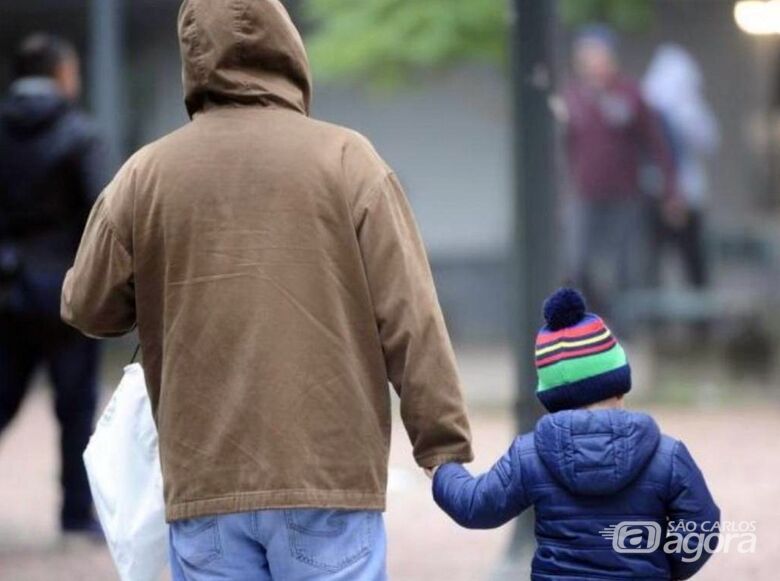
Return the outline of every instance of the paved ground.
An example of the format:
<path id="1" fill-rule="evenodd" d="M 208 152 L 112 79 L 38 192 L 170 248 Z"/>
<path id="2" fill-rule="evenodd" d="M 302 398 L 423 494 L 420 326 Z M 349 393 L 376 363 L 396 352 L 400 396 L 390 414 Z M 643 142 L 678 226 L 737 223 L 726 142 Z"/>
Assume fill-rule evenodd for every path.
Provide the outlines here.
<path id="1" fill-rule="evenodd" d="M 711 481 L 713 491 L 727 520 L 756 520 L 758 528 L 758 546 L 756 555 L 718 554 L 697 579 L 708 580 L 775 581 L 780 551 L 780 504 L 777 500 L 780 489 L 780 406 L 776 404 L 731 410 L 682 411 L 662 408 L 655 410 L 665 432 L 685 439 Z M 0 443 L 0 581 L 107 581 L 116 579 L 107 552 L 88 546 L 63 547 L 57 537 L 54 516 L 58 500 L 56 481 L 56 431 L 48 412 L 51 404 L 47 391 L 39 389 L 28 401 L 20 417 Z M 437 511 L 430 499 L 428 480 L 410 462 L 410 448 L 398 421 L 394 435 L 388 517 L 390 570 L 393 581 L 468 581 L 528 578 L 524 575 L 497 573 L 512 529 L 483 532 L 462 531 Z M 507 411 L 476 411 L 472 417 L 478 459 L 474 469 L 486 468 L 506 447 L 512 435 L 512 421 Z M 481 356 L 479 365 L 470 365 L 468 357 L 462 362 L 466 379 L 473 379 L 469 400 L 479 410 L 486 401 L 499 401 L 484 394 L 491 389 L 505 396 L 508 369 L 500 357 Z"/>

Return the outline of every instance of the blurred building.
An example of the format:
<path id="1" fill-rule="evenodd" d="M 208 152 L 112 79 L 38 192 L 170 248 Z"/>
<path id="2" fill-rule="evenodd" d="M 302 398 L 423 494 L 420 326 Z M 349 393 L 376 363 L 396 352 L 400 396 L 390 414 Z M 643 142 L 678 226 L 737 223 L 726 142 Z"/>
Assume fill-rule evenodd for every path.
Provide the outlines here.
<path id="1" fill-rule="evenodd" d="M 462 341 L 501 341 L 507 337 L 508 289 L 506 271 L 511 224 L 511 125 L 507 83 L 502 70 L 466 67 L 450 73 L 435 74 L 400 94 L 378 96 L 354 86 L 316 84 L 314 110 L 318 117 L 353 127 L 369 136 L 393 166 L 408 189 L 434 264 L 441 298 L 455 337 Z M 681 0 L 659 1 L 658 20 L 652 30 L 624 41 L 624 59 L 628 70 L 640 76 L 658 42 L 673 40 L 687 46 L 700 60 L 706 76 L 708 94 L 723 125 L 724 146 L 713 168 L 712 214 L 717 230 L 738 247 L 744 241 L 769 239 L 776 228 L 778 192 L 772 159 L 774 89 L 779 86 L 777 56 L 771 42 L 744 34 L 734 24 L 732 0 L 689 2 Z M 0 4 L 0 60 L 4 60 L 22 36 L 33 30 L 46 30 L 73 38 L 87 57 L 88 104 L 98 113 L 115 147 L 117 161 L 141 145 L 185 123 L 175 26 L 179 0 L 3 0 Z M 6 69 L 0 61 L 0 83 L 4 86 Z M 295 15 L 297 2 L 288 3 Z"/>

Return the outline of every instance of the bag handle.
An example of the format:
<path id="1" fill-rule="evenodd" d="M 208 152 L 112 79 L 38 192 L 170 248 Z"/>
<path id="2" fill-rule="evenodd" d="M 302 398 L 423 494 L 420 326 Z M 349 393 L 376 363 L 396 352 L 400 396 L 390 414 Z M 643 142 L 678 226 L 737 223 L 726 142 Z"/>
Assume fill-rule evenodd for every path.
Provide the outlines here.
<path id="1" fill-rule="evenodd" d="M 141 347 L 140 343 L 138 343 L 135 350 L 131 360 L 129 364 L 133 364 L 137 362 L 136 361 L 140 352 Z"/>

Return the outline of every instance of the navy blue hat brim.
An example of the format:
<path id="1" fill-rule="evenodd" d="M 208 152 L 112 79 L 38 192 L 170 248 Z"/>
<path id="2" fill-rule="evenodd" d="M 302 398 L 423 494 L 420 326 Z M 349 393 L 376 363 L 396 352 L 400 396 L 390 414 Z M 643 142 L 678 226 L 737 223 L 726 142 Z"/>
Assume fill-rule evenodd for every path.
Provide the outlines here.
<path id="1" fill-rule="evenodd" d="M 629 364 L 613 370 L 575 382 L 566 384 L 537 393 L 538 398 L 547 410 L 552 413 L 569 409 L 575 409 L 585 407 L 601 401 L 629 393 L 632 385 L 631 376 L 631 370 Z"/>

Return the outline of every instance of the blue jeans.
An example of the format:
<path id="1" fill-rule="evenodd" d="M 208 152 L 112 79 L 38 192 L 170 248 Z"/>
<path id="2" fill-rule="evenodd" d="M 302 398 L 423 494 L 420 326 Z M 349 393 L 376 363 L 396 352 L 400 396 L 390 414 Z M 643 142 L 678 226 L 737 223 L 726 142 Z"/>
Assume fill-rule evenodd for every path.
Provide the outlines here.
<path id="1" fill-rule="evenodd" d="M 382 513 L 371 511 L 347 511 L 312 509 L 290 509 L 261 511 L 215 516 L 172 522 L 170 530 L 171 564 L 173 581 L 267 581 L 271 580 L 286 581 L 386 581 L 386 537 Z"/>

